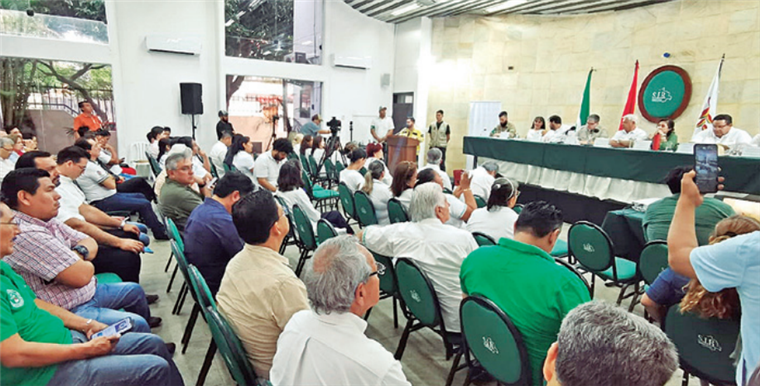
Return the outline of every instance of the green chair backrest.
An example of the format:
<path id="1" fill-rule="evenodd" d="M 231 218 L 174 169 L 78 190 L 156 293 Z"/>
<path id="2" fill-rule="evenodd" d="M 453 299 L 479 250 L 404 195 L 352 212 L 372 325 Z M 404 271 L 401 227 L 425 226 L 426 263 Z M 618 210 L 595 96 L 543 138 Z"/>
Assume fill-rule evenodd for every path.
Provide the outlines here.
<path id="1" fill-rule="evenodd" d="M 486 200 L 482 197 L 478 195 L 474 195 L 475 200 L 476 202 L 477 208 L 482 208 L 487 206 L 487 204 Z"/>
<path id="2" fill-rule="evenodd" d="M 256 374 L 247 358 L 245 350 L 240 340 L 226 320 L 218 311 L 211 308 L 206 308 L 204 314 L 212 334 L 212 338 L 216 344 L 219 354 L 222 356 L 231 376 L 238 385 L 256 385 Z"/>
<path id="3" fill-rule="evenodd" d="M 290 209 L 284 199 L 280 195 L 275 194 L 275 198 L 283 209 L 287 218 L 289 222 L 289 231 L 288 235 L 291 237 L 296 238 L 296 232 L 292 213 Z"/>
<path id="4" fill-rule="evenodd" d="M 355 212 L 357 216 L 360 223 L 364 226 L 374 225 L 378 224 L 377 216 L 372 203 L 368 195 L 364 191 L 357 190 L 354 194 L 354 198 Z"/>
<path id="5" fill-rule="evenodd" d="M 297 205 L 293 205 L 292 210 L 296 228 L 297 229 L 298 237 L 304 248 L 308 250 L 314 250 L 317 246 L 317 241 L 314 234 L 314 230 L 309 219 L 301 209 Z"/>
<path id="6" fill-rule="evenodd" d="M 191 288 L 195 292 L 197 300 L 201 308 L 206 308 L 210 307 L 215 310 L 218 309 L 213 296 L 204 278 L 196 266 L 190 264 L 188 272 L 190 280 Z"/>
<path id="7" fill-rule="evenodd" d="M 418 265 L 408 258 L 398 258 L 395 266 L 398 283 L 399 292 L 407 307 L 415 317 L 419 320 L 421 324 L 432 328 L 442 324 L 441 312 L 438 299 L 433 287 L 426 274 L 420 269 Z"/>
<path id="8" fill-rule="evenodd" d="M 383 292 L 394 295 L 398 293 L 398 284 L 395 267 L 394 268 L 392 260 L 390 257 L 383 255 L 370 251 L 374 257 L 377 263 L 381 264 L 385 266 L 385 270 L 384 274 L 379 276 L 380 282 L 380 288 Z"/>
<path id="9" fill-rule="evenodd" d="M 516 204 L 513 209 L 517 214 L 520 214 L 524 206 L 523 204 Z"/>
<path id="10" fill-rule="evenodd" d="M 216 178 L 219 178 L 218 172 L 213 162 L 208 162 L 210 163 L 211 171 L 212 176 Z"/>
<path id="11" fill-rule="evenodd" d="M 180 251 L 184 252 L 184 242 L 180 233 L 174 221 L 170 218 L 166 218 L 166 226 L 169 232 L 169 234 L 176 243 L 180 250 Z"/>
<path id="12" fill-rule="evenodd" d="M 568 244 L 569 254 L 577 259 L 582 266 L 593 272 L 600 272 L 606 270 L 612 266 L 614 261 L 614 249 L 611 241 L 608 235 L 597 225 L 586 221 L 580 221 L 571 226 L 568 233 Z"/>
<path id="13" fill-rule="evenodd" d="M 564 260 L 557 257 L 554 257 L 555 262 L 571 271 L 575 275 L 576 275 L 583 284 L 588 290 L 591 297 L 593 298 L 593 295 L 591 287 L 589 283 L 577 269 L 572 265 Z"/>
<path id="14" fill-rule="evenodd" d="M 679 303 L 669 309 L 664 322 L 664 329 L 666 334 L 674 344 L 678 352 L 681 366 L 687 372 L 713 384 L 734 384 L 736 369 L 733 365 L 733 361 L 729 356 L 734 350 L 739 334 L 740 325 L 739 320 L 711 318 L 707 319 L 690 312 L 681 313 Z"/>
<path id="15" fill-rule="evenodd" d="M 103 272 L 105 273 L 100 273 L 95 275 L 99 284 L 119 283 L 123 282 L 122 280 L 117 274 L 108 272 Z"/>
<path id="16" fill-rule="evenodd" d="M 225 172 L 225 174 L 230 172 L 232 167 L 233 166 L 226 164 L 228 163 L 223 163 L 223 168 Z"/>
<path id="17" fill-rule="evenodd" d="M 309 163 L 308 158 L 305 154 L 300 157 L 300 161 L 302 166 L 302 170 L 307 172 L 307 173 L 311 174 L 311 169 Z"/>
<path id="18" fill-rule="evenodd" d="M 345 169 L 345 167 L 343 163 L 339 161 L 336 161 L 335 168 L 336 166 L 336 173 L 338 174 Z"/>
<path id="19" fill-rule="evenodd" d="M 338 235 L 337 231 L 335 229 L 331 223 L 325 219 L 320 219 L 317 223 L 317 237 L 320 244 L 327 240 Z"/>
<path id="20" fill-rule="evenodd" d="M 480 296 L 475 295 L 464 299 L 461 304 L 460 311 L 461 330 L 468 349 L 487 372 L 503 384 L 529 386 L 531 382 L 530 364 L 524 341 L 520 333 L 507 315 L 490 300 Z"/>
<path id="21" fill-rule="evenodd" d="M 302 180 L 304 185 L 304 189 L 305 189 L 308 196 L 312 199 L 313 199 L 313 187 L 312 182 L 309 176 L 306 172 L 302 170 Z"/>
<path id="22" fill-rule="evenodd" d="M 398 199 L 394 197 L 389 200 L 388 205 L 389 219 L 392 224 L 394 223 L 407 222 L 409 221 L 409 217 L 405 209 Z"/>
<path id="23" fill-rule="evenodd" d="M 472 232 L 473 236 L 475 240 L 479 246 L 492 246 L 497 244 L 495 240 L 490 236 L 480 232 Z"/>
<path id="24" fill-rule="evenodd" d="M 185 256 L 183 251 L 179 249 L 177 244 L 174 240 L 170 240 L 170 244 L 173 255 L 176 261 L 180 271 L 187 284 L 189 285 L 191 284 L 189 272 L 188 263 Z M 197 301 L 195 292 L 191 292 L 192 297 Z"/>
<path id="25" fill-rule="evenodd" d="M 646 244 L 644 248 L 641 252 L 638 267 L 641 276 L 647 284 L 651 285 L 660 273 L 669 267 L 668 260 L 668 251 L 667 242 L 661 240 L 657 241 L 652 241 Z"/>
<path id="26" fill-rule="evenodd" d="M 287 159 L 290 160 L 299 159 L 299 157 L 297 153 L 295 152 L 290 152 L 289 154 L 288 152 Z"/>
<path id="27" fill-rule="evenodd" d="M 311 155 L 309 155 L 308 158 L 308 162 L 310 166 L 312 172 L 312 176 L 316 176 L 315 177 L 319 175 L 320 169 L 316 159 Z"/>
<path id="28" fill-rule="evenodd" d="M 366 167 L 362 167 L 363 168 L 360 168 L 359 172 L 363 177 L 367 172 L 367 171 Z"/>
<path id="29" fill-rule="evenodd" d="M 337 174 L 335 166 L 333 163 L 331 159 L 327 158 L 325 161 L 324 165 L 325 169 L 328 179 L 332 180 L 333 181 L 338 181 L 339 179 L 338 172 Z"/>
<path id="30" fill-rule="evenodd" d="M 154 176 L 158 176 L 161 172 L 162 170 L 158 162 L 155 157 L 154 157 L 148 152 L 145 153 Z"/>
<path id="31" fill-rule="evenodd" d="M 353 194 L 352 195 L 351 191 L 345 183 L 341 182 L 338 186 L 339 198 L 344 209 L 348 216 L 352 218 L 357 218 L 356 213 Z"/>
<path id="32" fill-rule="evenodd" d="M 446 188 L 443 188 L 443 193 L 446 194 L 453 194 L 453 193 L 450 189 Z"/>

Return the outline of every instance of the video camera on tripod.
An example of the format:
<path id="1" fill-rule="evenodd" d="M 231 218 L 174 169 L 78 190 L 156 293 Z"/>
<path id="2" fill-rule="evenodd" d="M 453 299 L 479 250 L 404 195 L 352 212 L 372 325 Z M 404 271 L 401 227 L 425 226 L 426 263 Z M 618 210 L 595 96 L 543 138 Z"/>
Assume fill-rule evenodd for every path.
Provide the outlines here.
<path id="1" fill-rule="evenodd" d="M 338 120 L 333 116 L 331 120 L 326 123 L 326 124 L 330 129 L 332 136 L 336 136 L 339 131 L 341 130 L 342 126 L 342 124 L 340 120 Z"/>

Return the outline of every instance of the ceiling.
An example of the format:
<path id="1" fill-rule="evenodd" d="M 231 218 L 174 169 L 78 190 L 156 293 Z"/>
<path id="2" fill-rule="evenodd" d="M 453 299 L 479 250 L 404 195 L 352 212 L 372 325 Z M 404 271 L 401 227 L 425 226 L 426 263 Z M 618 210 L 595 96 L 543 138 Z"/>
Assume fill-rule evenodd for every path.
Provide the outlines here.
<path id="1" fill-rule="evenodd" d="M 465 14 L 487 16 L 510 14 L 555 15 L 559 14 L 568 15 L 622 10 L 671 1 L 673 0 L 415 0 L 343 0 L 349 5 L 366 15 L 382 21 L 393 23 L 399 23 L 419 17 L 447 17 Z"/>

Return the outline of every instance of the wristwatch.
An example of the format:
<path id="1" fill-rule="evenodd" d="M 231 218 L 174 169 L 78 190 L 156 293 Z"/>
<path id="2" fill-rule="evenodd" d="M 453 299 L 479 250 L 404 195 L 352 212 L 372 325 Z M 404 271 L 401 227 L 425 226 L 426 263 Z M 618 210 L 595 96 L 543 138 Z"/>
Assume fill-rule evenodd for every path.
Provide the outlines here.
<path id="1" fill-rule="evenodd" d="M 119 229 L 123 229 L 127 222 L 127 218 L 126 218 L 122 219 L 122 220 L 120 224 Z"/>
<path id="2" fill-rule="evenodd" d="M 88 261 L 89 254 L 89 250 L 85 246 L 81 245 L 77 245 L 72 248 L 72 250 L 78 253 L 82 256 L 83 260 Z"/>

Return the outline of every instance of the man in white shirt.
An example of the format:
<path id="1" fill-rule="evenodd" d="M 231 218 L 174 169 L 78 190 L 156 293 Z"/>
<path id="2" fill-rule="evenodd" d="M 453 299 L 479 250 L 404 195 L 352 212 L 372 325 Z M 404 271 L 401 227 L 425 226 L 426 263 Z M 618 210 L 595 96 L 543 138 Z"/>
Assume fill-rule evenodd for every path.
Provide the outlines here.
<path id="1" fill-rule="evenodd" d="M 482 197 L 487 202 L 489 198 L 492 186 L 498 172 L 498 165 L 492 161 L 488 161 L 470 172 L 471 188 L 474 195 Z"/>
<path id="2" fill-rule="evenodd" d="M 254 166 L 254 174 L 257 179 L 257 183 L 262 187 L 272 192 L 277 191 L 277 181 L 279 174 L 280 168 L 287 157 L 293 150 L 292 144 L 285 138 L 279 138 L 274 141 L 272 150 L 260 155 L 256 160 Z"/>
<path id="3" fill-rule="evenodd" d="M 224 168 L 223 163 L 229 147 L 232 141 L 232 133 L 229 131 L 224 131 L 221 133 L 221 137 L 218 142 L 213 145 L 209 153 L 209 157 L 210 161 L 216 169 L 217 174 L 220 179 L 224 176 Z"/>
<path id="4" fill-rule="evenodd" d="M 440 303 L 445 327 L 448 332 L 460 332 L 459 310 L 462 294 L 459 279 L 459 271 L 462 263 L 468 254 L 479 247 L 469 232 L 446 224 L 450 216 L 449 205 L 438 184 L 422 184 L 415 189 L 410 208 L 410 215 L 412 222 L 398 223 L 385 226 L 371 226 L 364 229 L 358 236 L 366 247 L 376 253 L 394 257 L 408 257 L 414 260 L 429 277 L 437 294 Z"/>
<path id="5" fill-rule="evenodd" d="M 753 146 L 758 147 L 760 147 L 760 134 L 759 134 L 754 137 L 753 138 L 750 144 Z"/>
<path id="6" fill-rule="evenodd" d="M 563 125 L 560 117 L 556 115 L 552 115 L 549 119 L 549 124 L 550 130 L 542 137 L 542 141 L 548 143 L 561 143 L 565 141 L 567 134 L 571 127 L 567 125 Z"/>
<path id="7" fill-rule="evenodd" d="M 14 142 L 13 140 L 7 137 L 2 137 L 0 140 L 0 183 L 6 175 L 15 169 L 15 161 L 12 161 L 10 157 L 14 152 L 13 150 Z"/>
<path id="8" fill-rule="evenodd" d="M 717 144 L 722 145 L 727 148 L 732 148 L 737 145 L 748 144 L 752 142 L 752 137 L 746 131 L 732 127 L 732 117 L 727 114 L 720 114 L 714 117 L 712 130 L 707 129 L 700 132 L 692 138 L 692 142 L 703 144 Z"/>
<path id="9" fill-rule="evenodd" d="M 367 324 L 363 317 L 379 300 L 379 275 L 383 274 L 386 268 L 376 263 L 372 255 L 351 236 L 339 236 L 322 243 L 305 267 L 304 280 L 312 309 L 300 311 L 292 316 L 279 337 L 270 375 L 274 385 L 410 385 L 403 372 L 401 364 L 377 341 L 367 338 L 364 334 Z"/>
<path id="10" fill-rule="evenodd" d="M 442 171 L 440 167 L 442 160 L 442 153 L 440 149 L 436 148 L 433 148 L 427 151 L 427 165 L 419 169 L 418 172 L 427 169 L 432 169 L 441 176 L 443 183 L 444 188 L 448 189 L 449 191 L 453 191 L 451 180 L 446 172 Z"/>
<path id="11" fill-rule="evenodd" d="M 617 148 L 627 148 L 632 147 L 634 142 L 639 141 L 644 141 L 648 139 L 648 134 L 643 130 L 637 127 L 637 117 L 633 114 L 628 114 L 623 117 L 622 122 L 623 130 L 618 130 L 609 141 L 609 146 Z"/>
<path id="12" fill-rule="evenodd" d="M 392 135 L 394 128 L 394 124 L 391 118 L 386 116 L 387 107 L 381 106 L 379 109 L 379 116 L 373 119 L 371 123 L 370 130 L 373 137 L 377 142 L 382 143 L 386 140 L 389 135 Z"/>

